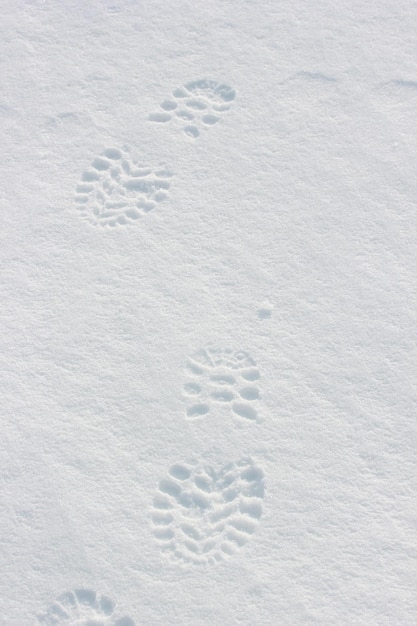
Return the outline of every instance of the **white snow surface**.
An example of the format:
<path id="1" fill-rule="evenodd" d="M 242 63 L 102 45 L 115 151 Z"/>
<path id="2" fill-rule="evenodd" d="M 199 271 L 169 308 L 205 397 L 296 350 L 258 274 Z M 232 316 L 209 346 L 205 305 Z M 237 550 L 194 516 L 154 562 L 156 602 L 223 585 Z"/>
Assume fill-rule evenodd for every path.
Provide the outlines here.
<path id="1" fill-rule="evenodd" d="M 401 625 L 417 625 L 416 226 L 417 6 L 412 0 L 353 2 L 273 1 L 3 0 L 0 37 L 2 158 L 1 195 L 1 284 L 0 595 L 0 626 L 24 626 Z"/>

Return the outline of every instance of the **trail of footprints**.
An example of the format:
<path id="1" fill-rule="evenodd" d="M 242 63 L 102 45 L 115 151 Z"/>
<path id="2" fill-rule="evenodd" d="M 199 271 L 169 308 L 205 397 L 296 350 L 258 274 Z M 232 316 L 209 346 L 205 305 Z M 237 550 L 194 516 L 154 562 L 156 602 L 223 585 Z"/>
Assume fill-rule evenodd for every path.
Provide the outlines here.
<path id="1" fill-rule="evenodd" d="M 231 463 L 219 470 L 199 464 L 179 464 L 171 466 L 166 477 L 160 481 L 158 491 L 153 500 L 152 517 L 152 527 L 153 533 L 163 552 L 176 562 L 198 564 L 213 564 L 219 562 L 232 555 L 247 542 L 255 530 L 261 517 L 264 492 L 264 479 L 262 470 L 255 465 L 251 459 L 242 459 L 234 463 Z"/>
<path id="2" fill-rule="evenodd" d="M 127 151 L 116 148 L 107 148 L 102 154 L 94 159 L 89 167 L 83 173 L 81 179 L 77 185 L 74 200 L 82 217 L 96 225 L 111 227 L 124 226 L 133 223 L 151 211 L 161 202 L 167 199 L 172 173 L 163 167 L 156 170 L 142 164 L 137 164 L 131 160 Z"/>
<path id="3" fill-rule="evenodd" d="M 261 518 L 264 494 L 264 474 L 251 459 L 243 458 L 220 469 L 197 462 L 176 464 L 170 467 L 167 476 L 160 481 L 151 509 L 152 532 L 162 551 L 174 561 L 190 564 L 215 564 L 232 555 L 249 540 Z M 108 147 L 85 169 L 76 188 L 74 200 L 82 217 L 97 226 L 115 227 L 133 224 L 167 199 L 173 173 L 164 167 L 154 169 L 131 159 L 127 148 Z M 182 390 L 186 403 L 186 419 L 195 420 L 224 405 L 234 416 L 250 422 L 256 421 L 258 416 L 257 403 L 260 397 L 259 381 L 260 375 L 255 360 L 245 351 L 210 347 L 196 352 L 186 360 L 186 379 Z M 159 110 L 149 116 L 149 121 L 163 124 L 175 120 L 180 123 L 184 134 L 195 140 L 201 131 L 215 125 L 230 108 L 236 93 L 229 85 L 203 79 L 190 82 L 174 90 L 171 97 L 160 104 Z M 112 599 L 90 589 L 78 588 L 61 594 L 44 614 L 38 616 L 38 622 L 44 626 L 136 626 L 129 616 L 118 617 Z"/>
<path id="4" fill-rule="evenodd" d="M 183 386 L 182 392 L 186 402 L 186 418 L 190 420 L 201 418 L 221 405 L 229 408 L 233 415 L 244 420 L 256 421 L 258 415 L 257 404 L 260 397 L 259 380 L 260 374 L 255 361 L 248 353 L 239 350 L 207 348 L 199 350 L 187 359 L 186 366 L 186 380 Z"/>
<path id="5" fill-rule="evenodd" d="M 90 589 L 81 588 L 62 593 L 49 608 L 46 613 L 38 617 L 38 622 L 45 626 L 135 626 L 134 622 L 129 616 L 116 617 L 115 606 L 114 602 L 108 597 L 101 595 Z"/>
<path id="6" fill-rule="evenodd" d="M 76 186 L 74 201 L 82 218 L 95 225 L 107 227 L 116 227 L 130 225 L 157 207 L 159 203 L 167 199 L 173 174 L 164 166 L 154 169 L 146 163 L 136 163 L 131 159 L 127 149 L 109 147 L 92 161 L 91 165 L 85 170 Z M 150 122 L 166 123 L 172 120 L 179 121 L 185 134 L 194 139 L 198 137 L 202 129 L 207 129 L 220 121 L 222 114 L 228 110 L 235 97 L 235 92 L 228 84 L 222 84 L 212 80 L 200 79 L 188 83 L 175 89 L 171 98 L 165 100 L 160 104 L 159 111 L 152 113 L 148 118 Z"/>
<path id="7" fill-rule="evenodd" d="M 175 89 L 170 97 L 161 103 L 158 110 L 149 115 L 148 121 L 164 124 L 173 120 L 179 122 L 184 133 L 193 140 L 199 137 L 201 130 L 206 130 L 220 121 L 223 114 L 230 109 L 231 104 L 235 98 L 235 92 L 228 84 L 221 84 L 212 80 L 200 79 L 186 84 Z"/>

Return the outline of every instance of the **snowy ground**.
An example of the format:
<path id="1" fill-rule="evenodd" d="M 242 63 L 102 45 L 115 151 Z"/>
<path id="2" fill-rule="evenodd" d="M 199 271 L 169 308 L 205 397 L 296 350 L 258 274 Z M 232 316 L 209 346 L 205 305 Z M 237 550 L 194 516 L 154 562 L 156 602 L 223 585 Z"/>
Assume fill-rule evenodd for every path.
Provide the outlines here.
<path id="1" fill-rule="evenodd" d="M 358 2 L 306 1 L 174 2 L 126 0 L 4 0 L 2 10 L 0 113 L 3 145 L 1 192 L 1 301 L 2 433 L 0 449 L 0 626 L 279 625 L 417 625 L 416 392 L 416 200 L 417 8 L 410 0 Z"/>

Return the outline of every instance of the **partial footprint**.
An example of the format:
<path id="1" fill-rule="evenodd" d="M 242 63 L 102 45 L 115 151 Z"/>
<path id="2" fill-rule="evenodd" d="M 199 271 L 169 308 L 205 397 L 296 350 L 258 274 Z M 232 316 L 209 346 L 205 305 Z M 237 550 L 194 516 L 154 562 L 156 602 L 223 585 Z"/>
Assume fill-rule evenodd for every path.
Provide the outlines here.
<path id="1" fill-rule="evenodd" d="M 209 80 L 202 79 L 190 82 L 174 90 L 170 98 L 163 101 L 159 106 L 159 110 L 149 115 L 149 121 L 159 123 L 166 123 L 172 120 L 177 120 L 181 125 L 183 132 L 192 139 L 196 139 L 200 134 L 201 130 L 205 130 L 219 122 L 224 112 L 230 109 L 231 104 L 235 97 L 235 91 L 228 85 Z"/>
<path id="2" fill-rule="evenodd" d="M 219 470 L 196 463 L 190 464 L 183 463 L 171 466 L 165 479 L 160 481 L 158 491 L 154 498 L 151 515 L 153 533 L 159 544 L 162 551 L 175 561 L 200 564 L 214 564 L 233 554 L 248 541 L 254 532 L 261 517 L 264 493 L 264 475 L 262 470 L 255 465 L 251 459 L 242 459 Z"/>
<path id="3" fill-rule="evenodd" d="M 116 617 L 115 612 L 115 605 L 108 597 L 98 594 L 94 590 L 80 588 L 62 593 L 49 608 L 46 613 L 38 617 L 39 623 L 49 626 L 135 626 L 134 622 L 129 616 L 120 617 Z"/>
<path id="4" fill-rule="evenodd" d="M 131 224 L 154 209 L 161 202 L 167 198 L 172 174 L 163 167 L 155 171 L 145 165 L 134 164 L 129 157 L 126 151 L 114 148 L 108 148 L 100 156 L 95 158 L 88 169 L 83 172 L 81 180 L 76 187 L 76 191 L 74 199 L 82 217 L 97 225 L 114 227 Z"/>
<path id="5" fill-rule="evenodd" d="M 258 413 L 256 406 L 260 396 L 258 381 L 260 377 L 259 371 L 254 360 L 248 353 L 239 350 L 207 348 L 200 350 L 188 358 L 186 364 L 186 381 L 183 386 L 183 395 L 186 400 L 186 418 L 194 420 L 208 414 L 213 406 L 223 405 L 230 408 L 234 415 L 247 420 L 253 421 L 257 419 Z"/>

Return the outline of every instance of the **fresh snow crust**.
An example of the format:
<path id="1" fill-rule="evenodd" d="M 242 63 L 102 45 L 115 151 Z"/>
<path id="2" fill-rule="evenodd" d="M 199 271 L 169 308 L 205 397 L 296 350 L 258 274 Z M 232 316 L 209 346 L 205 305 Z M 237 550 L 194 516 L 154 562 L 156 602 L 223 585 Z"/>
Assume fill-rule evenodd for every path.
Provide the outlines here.
<path id="1" fill-rule="evenodd" d="M 0 125 L 2 130 L 0 336 L 1 391 L 0 490 L 0 626 L 214 626 L 221 625 L 413 626 L 417 623 L 416 228 L 417 9 L 414 2 L 251 1 L 202 3 L 123 0 L 4 0 L 2 5 Z"/>

